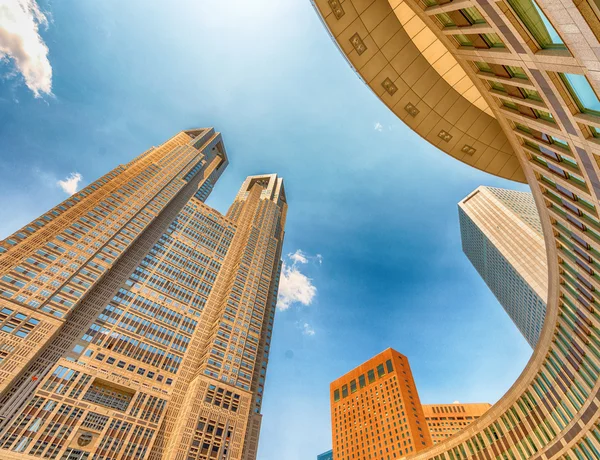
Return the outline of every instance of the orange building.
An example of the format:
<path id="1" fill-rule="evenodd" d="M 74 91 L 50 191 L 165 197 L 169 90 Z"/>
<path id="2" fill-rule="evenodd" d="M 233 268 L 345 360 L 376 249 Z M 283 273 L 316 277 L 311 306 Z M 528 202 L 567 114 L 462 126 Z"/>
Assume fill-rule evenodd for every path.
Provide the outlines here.
<path id="1" fill-rule="evenodd" d="M 393 349 L 389 348 L 330 384 L 330 392 L 334 460 L 379 459 L 390 460 L 400 458 L 433 445 L 427 426 L 425 417 L 407 358 Z"/>
<path id="2" fill-rule="evenodd" d="M 439 404 L 423 405 L 423 409 L 430 434 L 434 444 L 436 444 L 453 435 L 464 428 L 485 413 L 492 405 L 488 403 L 469 403 L 467 404 L 456 403 L 452 404 Z"/>

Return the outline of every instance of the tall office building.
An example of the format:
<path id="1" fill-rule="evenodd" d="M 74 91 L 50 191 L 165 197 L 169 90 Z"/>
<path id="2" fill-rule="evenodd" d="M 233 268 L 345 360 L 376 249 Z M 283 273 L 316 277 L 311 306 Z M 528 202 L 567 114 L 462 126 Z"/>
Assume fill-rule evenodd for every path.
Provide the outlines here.
<path id="1" fill-rule="evenodd" d="M 333 450 L 329 450 L 317 456 L 317 460 L 333 460 Z"/>
<path id="2" fill-rule="evenodd" d="M 465 404 L 459 403 L 451 404 L 431 404 L 423 405 L 423 410 L 427 424 L 433 443 L 436 444 L 462 430 L 485 413 L 491 406 L 489 403 L 469 403 Z"/>
<path id="3" fill-rule="evenodd" d="M 540 220 L 531 193 L 481 186 L 461 201 L 458 206 L 463 250 L 481 276 L 533 349 L 539 338 L 545 317 L 548 285 L 546 255 Z"/>
<path id="4" fill-rule="evenodd" d="M 361 459 L 395 459 L 417 452 L 432 445 L 425 418 L 408 360 L 405 356 L 389 348 L 330 384 L 332 436 L 334 460 Z"/>
<path id="5" fill-rule="evenodd" d="M 112 459 L 255 459 L 257 448 L 261 407 L 281 264 L 280 259 L 287 206 L 282 180 L 274 174 L 247 178 L 225 216 L 203 203 L 228 162 L 221 135 L 210 128 L 185 131 L 104 176 L 0 243 L 0 459 L 45 458 L 71 460 Z"/>

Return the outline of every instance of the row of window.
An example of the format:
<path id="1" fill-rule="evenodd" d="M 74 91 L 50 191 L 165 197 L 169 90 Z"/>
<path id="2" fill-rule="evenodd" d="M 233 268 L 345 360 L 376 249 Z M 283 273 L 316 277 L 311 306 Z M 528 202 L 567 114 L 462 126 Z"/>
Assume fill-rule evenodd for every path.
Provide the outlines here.
<path id="1" fill-rule="evenodd" d="M 364 388 L 368 384 L 374 383 L 376 379 L 375 372 L 377 372 L 377 377 L 380 378 L 386 374 L 386 368 L 388 373 L 393 373 L 393 366 L 392 362 L 389 358 L 385 364 L 385 369 L 384 364 L 380 364 L 374 369 L 367 371 L 366 376 L 364 373 L 358 377 L 358 386 L 360 389 Z M 357 390 L 357 379 L 350 380 L 349 387 L 347 383 L 341 387 L 341 398 L 345 398 L 349 395 L 348 390 L 350 387 L 350 393 L 355 393 Z M 336 402 L 340 400 L 340 389 L 334 389 L 334 401 Z"/>

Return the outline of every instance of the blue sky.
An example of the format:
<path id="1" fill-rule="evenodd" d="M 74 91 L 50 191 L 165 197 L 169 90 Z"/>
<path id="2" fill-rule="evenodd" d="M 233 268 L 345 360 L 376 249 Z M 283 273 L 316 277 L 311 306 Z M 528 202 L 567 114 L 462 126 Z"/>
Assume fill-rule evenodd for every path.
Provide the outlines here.
<path id="1" fill-rule="evenodd" d="M 295 268 L 309 278 L 317 293 L 308 306 L 296 301 L 277 315 L 264 403 L 259 458 L 263 460 L 307 460 L 330 448 L 329 382 L 389 346 L 408 356 L 423 403 L 495 401 L 511 386 L 532 352 L 461 251 L 456 203 L 480 184 L 526 189 L 467 167 L 435 149 L 403 125 L 354 74 L 329 37 L 308 0 L 270 1 L 174 0 L 166 2 L 136 0 L 92 2 L 65 0 L 39 3 L 50 19 L 40 30 L 52 69 L 51 93 L 35 97 L 9 59 L 0 62 L 0 238 L 8 234 L 68 196 L 56 182 L 79 172 L 82 186 L 185 128 L 212 126 L 222 132 L 231 163 L 207 203 L 224 213 L 246 175 L 275 172 L 284 177 L 289 205 L 284 254 L 302 251 L 308 263 L 297 262 Z"/>

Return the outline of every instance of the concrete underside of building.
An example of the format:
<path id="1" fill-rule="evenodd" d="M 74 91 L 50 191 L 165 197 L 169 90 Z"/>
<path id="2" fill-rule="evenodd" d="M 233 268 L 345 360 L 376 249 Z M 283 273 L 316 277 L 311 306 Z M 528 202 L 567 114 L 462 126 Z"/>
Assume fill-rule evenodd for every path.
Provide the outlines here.
<path id="1" fill-rule="evenodd" d="M 313 4 L 338 47 L 356 73 L 387 107 L 427 141 L 463 162 L 488 173 L 529 184 L 540 214 L 548 262 L 547 314 L 537 346 L 523 373 L 500 401 L 471 425 L 451 438 L 411 457 L 420 459 L 513 458 L 600 458 L 600 318 L 596 305 L 600 300 L 600 220 L 598 216 L 600 189 L 598 158 L 599 153 L 600 105 L 595 94 L 600 93 L 600 13 L 594 1 L 540 0 L 535 4 L 521 0 L 313 0 Z"/>

